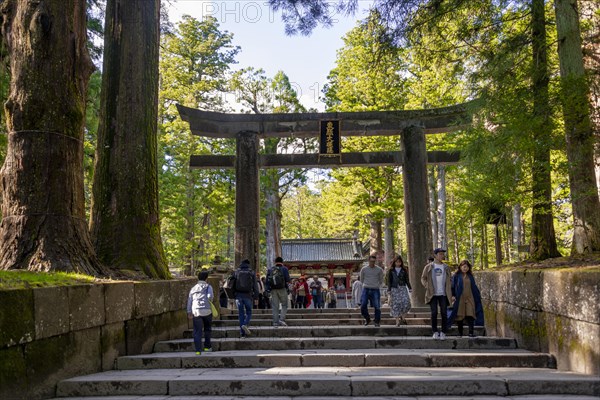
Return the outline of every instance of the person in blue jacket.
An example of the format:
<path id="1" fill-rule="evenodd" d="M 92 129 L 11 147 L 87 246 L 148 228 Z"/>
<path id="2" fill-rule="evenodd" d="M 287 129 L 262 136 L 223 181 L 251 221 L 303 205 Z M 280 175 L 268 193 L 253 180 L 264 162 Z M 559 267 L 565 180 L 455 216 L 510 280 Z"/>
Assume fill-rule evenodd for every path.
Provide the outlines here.
<path id="1" fill-rule="evenodd" d="M 460 263 L 457 271 L 452 278 L 452 292 L 454 303 L 448 322 L 448 328 L 456 321 L 458 328 L 459 336 L 463 336 L 464 322 L 468 323 L 469 337 L 475 337 L 474 330 L 474 325 L 483 326 L 484 320 L 483 309 L 480 292 L 476 284 L 472 271 L 472 267 L 468 260 L 463 260 Z"/>

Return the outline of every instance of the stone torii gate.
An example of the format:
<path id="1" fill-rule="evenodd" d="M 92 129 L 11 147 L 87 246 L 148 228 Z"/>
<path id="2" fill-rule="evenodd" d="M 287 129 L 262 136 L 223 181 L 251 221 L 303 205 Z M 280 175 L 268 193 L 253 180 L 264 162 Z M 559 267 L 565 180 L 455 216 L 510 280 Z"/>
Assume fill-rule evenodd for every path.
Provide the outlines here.
<path id="1" fill-rule="evenodd" d="M 405 215 L 405 226 L 407 235 L 409 272 L 413 288 L 413 305 L 423 305 L 424 291 L 419 282 L 422 271 L 432 251 L 432 238 L 427 177 L 427 164 L 456 164 L 459 160 L 459 154 L 440 151 L 427 152 L 425 142 L 425 134 L 449 132 L 470 124 L 470 115 L 467 110 L 468 103 L 454 106 L 423 110 L 396 111 L 280 114 L 229 114 L 204 111 L 177 105 L 182 120 L 189 122 L 191 131 L 195 135 L 207 137 L 236 139 L 236 156 L 224 155 L 193 155 L 190 161 L 190 168 L 236 168 L 236 204 L 234 245 L 236 266 L 244 259 L 249 259 L 253 268 L 257 268 L 259 263 L 259 168 L 332 168 L 339 167 L 402 166 L 404 187 Z M 259 154 L 259 139 L 277 137 L 317 137 L 320 132 L 319 121 L 341 120 L 341 136 L 380 136 L 401 135 L 402 149 L 386 152 L 342 153 L 337 157 L 321 157 L 317 154 Z"/>

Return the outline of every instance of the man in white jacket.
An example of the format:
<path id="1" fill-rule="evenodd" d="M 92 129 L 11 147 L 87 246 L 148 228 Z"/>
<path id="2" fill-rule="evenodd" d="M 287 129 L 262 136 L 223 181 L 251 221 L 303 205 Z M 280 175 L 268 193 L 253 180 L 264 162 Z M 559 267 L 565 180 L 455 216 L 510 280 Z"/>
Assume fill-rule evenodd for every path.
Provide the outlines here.
<path id="1" fill-rule="evenodd" d="M 353 283 L 352 288 L 352 298 L 353 306 L 358 309 L 361 305 L 362 287 L 362 283 L 359 278 Z"/>
<path id="2" fill-rule="evenodd" d="M 208 275 L 208 271 L 201 271 L 198 275 L 199 282 L 191 289 L 188 297 L 187 308 L 188 318 L 193 320 L 193 336 L 196 355 L 200 355 L 203 351 L 208 352 L 212 351 L 211 343 L 212 319 L 212 311 L 210 302 L 214 299 L 214 295 L 212 287 L 206 282 Z M 204 347 L 202 347 L 202 340 L 204 330 Z"/>

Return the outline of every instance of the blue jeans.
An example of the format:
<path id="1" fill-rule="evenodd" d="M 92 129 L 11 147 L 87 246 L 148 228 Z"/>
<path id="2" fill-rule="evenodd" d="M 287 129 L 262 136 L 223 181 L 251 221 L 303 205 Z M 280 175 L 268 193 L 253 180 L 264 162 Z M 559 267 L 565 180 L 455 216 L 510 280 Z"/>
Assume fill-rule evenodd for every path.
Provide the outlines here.
<path id="1" fill-rule="evenodd" d="M 204 348 L 211 348 L 212 314 L 206 316 L 193 317 L 193 335 L 195 350 L 196 352 L 200 352 L 203 350 L 202 343 L 203 329 L 204 331 Z"/>
<path id="2" fill-rule="evenodd" d="M 371 320 L 368 309 L 368 301 L 375 310 L 375 317 L 374 322 L 379 323 L 381 319 L 380 293 L 380 288 L 375 289 L 369 288 L 363 288 L 361 298 L 361 314 L 367 321 Z"/>
<path id="3" fill-rule="evenodd" d="M 236 299 L 236 304 L 238 308 L 240 331 L 242 337 L 246 335 L 244 331 L 240 328 L 244 325 L 248 326 L 250 322 L 252 314 L 252 310 L 253 302 L 252 298 L 244 296 L 237 296 Z"/>
<path id="4" fill-rule="evenodd" d="M 431 320 L 432 332 L 434 333 L 438 332 L 437 323 L 438 309 L 438 305 L 439 307 L 441 315 L 441 331 L 446 334 L 447 330 L 447 309 L 448 301 L 447 296 L 444 295 L 440 296 L 433 296 L 430 302 L 431 314 Z"/>

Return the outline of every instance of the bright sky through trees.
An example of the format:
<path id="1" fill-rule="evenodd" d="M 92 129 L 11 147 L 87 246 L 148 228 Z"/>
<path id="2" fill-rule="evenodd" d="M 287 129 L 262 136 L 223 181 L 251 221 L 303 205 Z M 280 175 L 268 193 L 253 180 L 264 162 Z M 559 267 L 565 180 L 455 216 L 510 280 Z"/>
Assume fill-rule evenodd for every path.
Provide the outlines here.
<path id="1" fill-rule="evenodd" d="M 233 44 L 241 46 L 242 50 L 237 58 L 239 62 L 235 69 L 248 67 L 263 68 L 268 76 L 274 76 L 280 69 L 287 74 L 294 88 L 298 93 L 302 103 L 307 108 L 315 108 L 323 112 L 325 105 L 319 100 L 322 95 L 321 91 L 331 69 L 335 66 L 336 50 L 344 46 L 341 37 L 354 27 L 357 20 L 366 18 L 368 8 L 373 1 L 360 1 L 360 8 L 355 16 L 349 17 L 342 15 L 334 16 L 335 23 L 329 29 L 318 27 L 310 37 L 298 36 L 286 36 L 284 25 L 281 21 L 281 14 L 273 12 L 263 0 L 254 1 L 250 0 L 233 1 L 229 0 L 214 1 L 178 0 L 169 5 L 169 20 L 174 23 L 180 20 L 183 14 L 187 14 L 199 20 L 206 16 L 214 16 L 220 24 L 220 30 L 226 30 L 234 34 Z M 234 106 L 238 113 L 240 106 Z"/>

